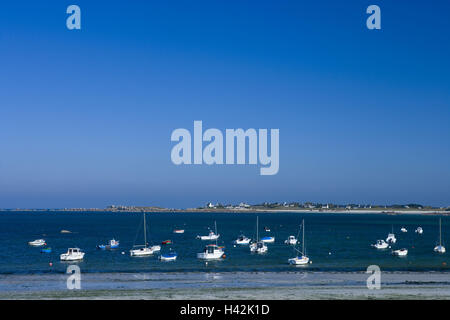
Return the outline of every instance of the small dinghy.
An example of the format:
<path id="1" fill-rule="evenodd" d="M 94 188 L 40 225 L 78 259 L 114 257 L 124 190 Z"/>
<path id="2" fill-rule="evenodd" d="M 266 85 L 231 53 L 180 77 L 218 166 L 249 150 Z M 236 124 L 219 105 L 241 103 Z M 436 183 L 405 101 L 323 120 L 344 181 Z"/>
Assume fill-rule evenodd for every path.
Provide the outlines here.
<path id="1" fill-rule="evenodd" d="M 175 229 L 173 232 L 173 233 L 178 234 L 182 234 L 186 231 L 183 229 Z"/>
<path id="2" fill-rule="evenodd" d="M 261 241 L 265 243 L 274 243 L 275 241 L 275 237 L 272 237 L 268 236 L 270 237 L 265 237 L 261 238 Z"/>
<path id="3" fill-rule="evenodd" d="M 84 257 L 85 253 L 83 252 L 78 248 L 69 248 L 67 252 L 68 253 L 61 254 L 60 256 L 60 260 L 63 261 L 73 261 L 82 260 Z"/>
<path id="4" fill-rule="evenodd" d="M 108 249 L 114 249 L 119 247 L 119 241 L 113 239 L 109 241 L 109 244 L 105 245 L 104 244 L 98 245 L 97 244 L 97 249 L 105 250 Z"/>
<path id="5" fill-rule="evenodd" d="M 407 233 L 407 229 L 404 227 L 402 227 L 401 230 L 401 232 L 406 233 Z"/>
<path id="6" fill-rule="evenodd" d="M 423 234 L 423 229 L 420 227 L 419 227 L 414 231 L 419 234 Z"/>
<path id="7" fill-rule="evenodd" d="M 166 241 L 162 241 L 162 245 L 171 245 L 172 243 L 172 241 L 170 240 L 164 240 Z"/>
<path id="8" fill-rule="evenodd" d="M 41 253 L 51 253 L 52 251 L 53 250 L 49 247 L 45 248 L 43 248 L 41 249 Z"/>
<path id="9" fill-rule="evenodd" d="M 159 259 L 162 261 L 175 261 L 177 257 L 177 254 L 174 252 L 171 253 L 163 254 L 160 255 Z"/>
<path id="10" fill-rule="evenodd" d="M 264 227 L 264 229 L 266 232 L 270 232 L 271 231 L 269 227 Z"/>
<path id="11" fill-rule="evenodd" d="M 245 235 L 242 235 L 238 237 L 234 242 L 234 244 L 239 245 L 248 245 L 250 243 L 251 239 L 246 237 Z"/>
<path id="12" fill-rule="evenodd" d="M 291 235 L 291 237 L 290 235 L 286 241 L 285 239 L 285 244 L 290 245 L 296 245 L 298 241 L 295 237 L 296 236 Z"/>
<path id="13" fill-rule="evenodd" d="M 397 256 L 406 256 L 408 254 L 408 250 L 405 248 L 401 248 L 403 249 L 396 250 L 395 249 L 392 253 Z"/>
<path id="14" fill-rule="evenodd" d="M 46 243 L 44 239 L 39 239 L 32 241 L 28 242 L 28 243 L 30 246 L 34 246 L 37 247 L 46 245 Z"/>
<path id="15" fill-rule="evenodd" d="M 373 247 L 377 249 L 385 249 L 389 247 L 389 244 L 383 240 L 377 240 L 376 244 L 372 244 Z"/>
<path id="16" fill-rule="evenodd" d="M 206 246 L 205 247 L 203 251 L 204 252 L 197 253 L 197 257 L 198 259 L 209 260 L 215 260 L 223 258 L 224 254 L 223 247 L 219 247 L 219 246 L 215 244 L 211 244 Z"/>
<path id="17" fill-rule="evenodd" d="M 292 265 L 305 265 L 309 263 L 310 263 L 309 256 L 308 258 L 306 254 L 305 241 L 305 234 L 304 230 L 305 226 L 304 220 L 302 220 L 302 251 L 298 250 L 294 244 L 294 251 L 298 252 L 297 253 L 297 256 L 293 258 L 288 259 L 288 263 Z"/>

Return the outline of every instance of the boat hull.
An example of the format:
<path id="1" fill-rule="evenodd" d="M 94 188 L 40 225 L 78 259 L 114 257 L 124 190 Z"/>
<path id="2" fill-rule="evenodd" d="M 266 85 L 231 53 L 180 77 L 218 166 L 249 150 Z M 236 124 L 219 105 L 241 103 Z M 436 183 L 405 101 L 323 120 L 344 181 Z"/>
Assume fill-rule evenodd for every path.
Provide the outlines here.
<path id="1" fill-rule="evenodd" d="M 161 248 L 159 247 L 161 246 L 154 246 L 150 247 L 147 247 L 138 249 L 134 249 L 130 250 L 130 256 L 136 256 L 134 257 L 144 256 L 148 256 L 152 255 L 156 252 L 159 252 Z"/>
<path id="2" fill-rule="evenodd" d="M 261 242 L 268 243 L 273 243 L 275 242 L 275 238 L 273 237 L 264 237 L 266 238 L 262 238 L 261 241 Z"/>
<path id="3" fill-rule="evenodd" d="M 171 254 L 173 255 L 161 255 L 160 258 L 161 261 L 175 261 L 177 259 L 177 255 L 175 254 Z"/>
<path id="4" fill-rule="evenodd" d="M 76 261 L 83 260 L 85 253 L 81 253 L 77 254 L 61 254 L 60 256 L 60 260 L 63 261 Z"/>
<path id="5" fill-rule="evenodd" d="M 309 263 L 309 258 L 305 256 L 301 256 L 303 257 L 297 257 L 288 259 L 288 263 L 292 265 L 305 265 Z"/>
<path id="6" fill-rule="evenodd" d="M 446 248 L 442 246 L 436 246 L 434 249 L 435 252 L 440 253 L 444 253 L 446 252 Z"/>

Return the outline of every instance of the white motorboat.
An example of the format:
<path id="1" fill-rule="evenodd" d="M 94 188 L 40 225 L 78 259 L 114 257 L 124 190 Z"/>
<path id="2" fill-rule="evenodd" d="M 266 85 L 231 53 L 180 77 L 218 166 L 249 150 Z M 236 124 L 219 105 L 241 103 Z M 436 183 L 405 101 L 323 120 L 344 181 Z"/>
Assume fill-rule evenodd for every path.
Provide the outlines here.
<path id="1" fill-rule="evenodd" d="M 85 253 L 83 252 L 78 248 L 69 248 L 67 252 L 68 253 L 61 254 L 60 256 L 60 260 L 63 261 L 73 261 L 82 260 L 84 257 Z"/>
<path id="2" fill-rule="evenodd" d="M 197 258 L 205 260 L 215 260 L 223 258 L 224 254 L 224 252 L 223 247 L 219 247 L 218 245 L 214 244 L 210 244 L 206 246 L 205 247 L 203 251 L 204 252 L 197 253 Z"/>
<path id="3" fill-rule="evenodd" d="M 268 247 L 266 246 L 264 242 L 259 241 L 259 242 L 252 243 L 250 246 L 250 251 L 253 252 L 260 253 L 264 253 L 268 251 Z"/>
<path id="4" fill-rule="evenodd" d="M 259 241 L 259 218 L 257 215 L 256 230 L 256 242 L 251 243 L 249 249 L 250 247 L 250 252 L 254 252 L 262 254 L 262 253 L 266 253 L 268 251 L 268 247 L 267 246 L 263 241 Z"/>
<path id="5" fill-rule="evenodd" d="M 394 255 L 401 256 L 406 256 L 408 254 L 408 250 L 406 248 L 402 248 L 402 249 L 395 250 L 392 252 Z"/>
<path id="6" fill-rule="evenodd" d="M 286 241 L 285 239 L 285 244 L 292 245 L 296 245 L 298 241 L 295 237 L 296 236 L 290 235 Z"/>
<path id="7" fill-rule="evenodd" d="M 130 251 L 130 256 L 140 257 L 145 256 L 149 256 L 161 250 L 161 247 L 158 245 L 149 246 L 147 239 L 146 217 L 145 213 L 144 212 L 143 216 L 143 220 L 144 240 L 144 244 L 142 245 L 134 245 L 133 247 Z"/>
<path id="8" fill-rule="evenodd" d="M 238 237 L 234 242 L 234 244 L 239 245 L 248 245 L 250 242 L 252 240 L 244 235 L 242 235 Z"/>
<path id="9" fill-rule="evenodd" d="M 197 236 L 197 239 L 204 240 L 217 240 L 220 236 L 221 235 L 217 234 L 217 229 L 216 220 L 215 222 L 215 231 L 214 233 L 211 229 L 207 236 Z"/>
<path id="10" fill-rule="evenodd" d="M 406 233 L 407 233 L 407 229 L 404 227 L 402 227 L 401 230 L 401 232 Z"/>
<path id="11" fill-rule="evenodd" d="M 389 244 L 395 244 L 397 240 L 394 233 L 394 228 L 392 224 L 392 228 L 391 233 L 389 233 L 386 239 L 386 242 Z"/>
<path id="12" fill-rule="evenodd" d="M 31 246 L 35 246 L 37 247 L 46 245 L 46 243 L 44 239 L 39 239 L 32 241 L 31 241 L 27 243 Z"/>
<path id="13" fill-rule="evenodd" d="M 419 234 L 423 234 L 423 229 L 420 227 L 419 227 L 414 231 Z"/>
<path id="14" fill-rule="evenodd" d="M 446 250 L 444 246 L 442 245 L 442 241 L 441 218 L 439 220 L 439 235 L 440 233 L 439 240 L 439 245 L 437 245 L 434 249 L 434 251 L 438 253 L 442 253 L 442 254 L 446 252 Z"/>
<path id="15" fill-rule="evenodd" d="M 215 244 L 210 244 L 206 246 L 205 247 L 203 251 L 204 252 L 197 253 L 197 257 L 198 259 L 209 260 L 215 260 L 220 259 L 225 257 L 224 251 L 224 247 L 218 247 L 217 240 L 219 236 L 217 232 L 217 225 L 215 220 L 215 231 L 214 235 L 218 235 L 214 239 L 216 242 Z"/>
<path id="16" fill-rule="evenodd" d="M 308 258 L 306 254 L 305 237 L 305 224 L 303 219 L 302 222 L 302 251 L 298 250 L 294 244 L 294 250 L 298 253 L 296 257 L 288 259 L 288 263 L 292 265 L 305 265 L 309 263 L 310 263 L 310 261 L 309 256 Z"/>
<path id="17" fill-rule="evenodd" d="M 183 229 L 175 229 L 173 232 L 173 233 L 178 234 L 182 234 L 186 231 Z"/>
<path id="18" fill-rule="evenodd" d="M 397 240 L 395 236 L 395 234 L 391 233 L 389 233 L 386 239 L 386 242 L 389 243 L 395 244 Z"/>
<path id="19" fill-rule="evenodd" d="M 371 245 L 377 249 L 385 249 L 389 247 L 389 244 L 383 240 L 377 240 L 376 244 Z"/>
<path id="20" fill-rule="evenodd" d="M 272 237 L 268 236 L 270 237 L 265 237 L 261 238 L 261 242 L 266 243 L 274 243 L 275 241 L 275 237 Z"/>

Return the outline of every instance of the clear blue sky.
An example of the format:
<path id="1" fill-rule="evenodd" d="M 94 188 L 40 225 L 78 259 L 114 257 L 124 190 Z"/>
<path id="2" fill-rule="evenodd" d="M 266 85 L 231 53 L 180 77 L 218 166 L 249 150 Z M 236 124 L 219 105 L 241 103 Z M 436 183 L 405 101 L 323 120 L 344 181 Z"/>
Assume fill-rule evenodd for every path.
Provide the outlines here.
<path id="1" fill-rule="evenodd" d="M 313 201 L 347 203 L 418 203 L 450 206 L 450 25 L 448 1 L 202 1 L 77 1 L 18 1 L 2 2 L 0 13 L 0 207 L 101 207 L 112 204 L 190 207 L 208 202 Z M 280 170 L 276 176 L 259 176 L 259 166 L 175 166 L 170 159 L 170 133 L 177 128 L 192 128 L 194 120 L 202 120 L 205 128 L 280 128 Z M 82 14 L 82 30 L 70 32 L 66 27 L 66 7 L 71 4 L 80 5 Z M 381 7 L 382 30 L 369 31 L 366 27 L 366 7 L 374 3 Z"/>

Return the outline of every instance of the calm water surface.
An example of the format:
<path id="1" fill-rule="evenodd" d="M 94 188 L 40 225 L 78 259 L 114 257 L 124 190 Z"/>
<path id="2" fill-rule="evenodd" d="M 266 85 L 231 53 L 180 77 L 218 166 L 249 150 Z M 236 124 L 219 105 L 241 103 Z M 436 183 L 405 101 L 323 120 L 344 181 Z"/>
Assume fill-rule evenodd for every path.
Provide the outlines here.
<path id="1" fill-rule="evenodd" d="M 163 240 L 172 239 L 173 245 L 162 246 L 162 252 L 176 251 L 179 259 L 174 262 L 160 262 L 156 256 L 140 258 L 130 257 L 128 252 L 135 242 L 139 244 L 143 242 L 142 228 L 137 232 L 142 222 L 142 214 L 130 213 L 51 212 L 47 213 L 15 212 L 0 212 L 0 274 L 17 273 L 64 273 L 68 264 L 59 261 L 59 254 L 66 252 L 68 247 L 79 247 L 86 252 L 84 260 L 77 263 L 84 272 L 153 272 L 232 271 L 280 271 L 299 270 L 299 267 L 287 265 L 287 259 L 294 256 L 293 248 L 283 243 L 289 235 L 297 236 L 301 219 L 305 218 L 307 252 L 313 264 L 301 268 L 313 271 L 362 271 L 372 264 L 379 265 L 383 270 L 400 271 L 448 271 L 450 262 L 449 254 L 440 255 L 432 252 L 438 238 L 438 217 L 414 215 L 393 216 L 376 214 L 269 213 L 147 213 L 150 236 L 149 243 L 160 244 Z M 219 261 L 206 263 L 196 258 L 196 253 L 201 251 L 207 242 L 196 239 L 196 235 L 207 235 L 209 227 L 213 229 L 215 220 L 220 234 L 219 245 L 225 245 L 226 259 Z M 235 246 L 231 243 L 241 232 L 250 237 L 256 236 L 256 218 L 258 214 L 260 223 L 260 236 L 270 235 L 276 237 L 275 244 L 269 244 L 269 253 L 262 255 L 250 254 L 248 246 Z M 409 255 L 403 258 L 393 256 L 390 250 L 377 250 L 369 246 L 378 239 L 385 239 L 393 226 L 398 241 L 392 248 L 408 248 Z M 43 237 L 54 251 L 50 254 L 40 253 L 40 248 L 29 247 L 27 242 Z M 112 238 L 120 240 L 120 248 L 112 251 L 97 250 L 95 245 L 105 243 Z M 443 244 L 450 234 L 450 217 L 442 217 Z M 186 230 L 184 234 L 173 234 L 174 228 L 182 228 Z M 414 231 L 417 226 L 422 226 L 424 233 L 418 236 Z M 60 234 L 61 229 L 71 230 L 71 234 Z M 408 229 L 407 233 L 399 232 L 402 225 Z M 271 232 L 264 232 L 264 226 L 270 227 Z"/>

